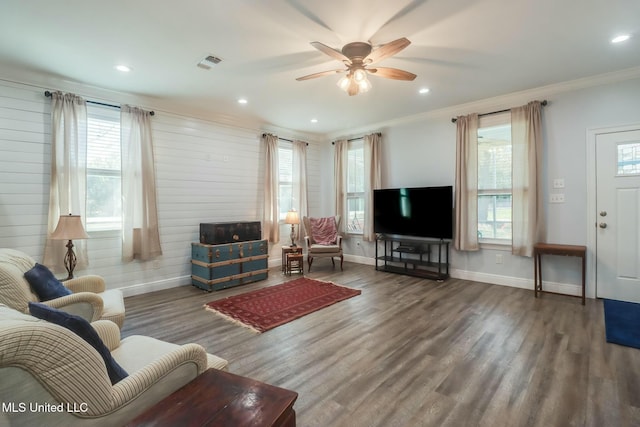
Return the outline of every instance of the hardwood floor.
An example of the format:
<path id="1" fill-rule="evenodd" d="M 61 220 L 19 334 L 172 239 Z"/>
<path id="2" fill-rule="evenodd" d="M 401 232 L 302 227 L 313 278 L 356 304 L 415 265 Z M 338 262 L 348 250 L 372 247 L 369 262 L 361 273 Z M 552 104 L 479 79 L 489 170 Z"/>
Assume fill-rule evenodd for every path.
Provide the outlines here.
<path id="1" fill-rule="evenodd" d="M 547 295 L 535 300 L 533 291 L 453 279 L 442 283 L 375 271 L 372 266 L 345 263 L 344 271 L 333 270 L 330 263 L 318 262 L 307 276 L 363 290 L 361 294 L 259 335 L 203 309 L 203 303 L 286 281 L 278 269 L 271 269 L 268 280 L 212 293 L 188 286 L 126 298 L 127 315 L 122 335 L 142 334 L 177 343 L 197 342 L 210 352 L 230 361 L 231 372 L 299 392 L 295 407 L 299 426 L 640 426 L 640 350 L 605 343 L 602 300 L 588 300 L 584 307 L 577 298 Z"/>

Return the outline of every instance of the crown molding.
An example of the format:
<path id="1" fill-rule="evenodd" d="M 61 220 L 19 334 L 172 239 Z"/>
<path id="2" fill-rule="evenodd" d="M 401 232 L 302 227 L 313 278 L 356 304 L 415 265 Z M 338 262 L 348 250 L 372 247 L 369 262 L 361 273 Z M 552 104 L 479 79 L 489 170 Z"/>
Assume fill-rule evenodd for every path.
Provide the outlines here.
<path id="1" fill-rule="evenodd" d="M 267 124 L 259 119 L 220 114 L 216 114 L 173 101 L 175 100 L 146 95 L 142 95 L 108 89 L 69 79 L 63 76 L 41 72 L 36 70 L 9 66 L 0 62 L 0 80 L 43 90 L 71 92 L 83 97 L 99 102 L 118 104 L 128 104 L 161 113 L 212 122 L 220 125 L 239 128 L 258 132 Z"/>
<path id="2" fill-rule="evenodd" d="M 574 91 L 636 79 L 640 79 L 640 67 L 626 69 L 597 75 L 520 91 L 508 94 L 471 102 L 425 112 L 368 125 L 353 129 L 349 129 L 348 135 L 356 135 L 371 132 L 371 129 L 378 129 L 406 124 L 432 119 L 451 118 L 476 112 L 481 114 L 487 112 L 511 108 L 535 99 L 541 100 L 561 93 Z M 325 135 L 327 139 L 333 140 L 345 137 L 345 132 L 341 131 Z"/>
<path id="3" fill-rule="evenodd" d="M 293 138 L 313 142 L 329 142 L 341 138 L 348 138 L 373 132 L 389 127 L 429 120 L 449 118 L 474 112 L 481 113 L 510 108 L 535 99 L 549 98 L 556 94 L 636 79 L 640 79 L 640 67 L 636 67 L 549 85 L 425 112 L 350 129 L 326 134 L 306 133 L 278 127 L 255 118 L 216 114 L 176 102 L 172 100 L 150 96 L 133 94 L 107 89 L 68 79 L 63 76 L 45 73 L 36 70 L 9 66 L 0 62 L 0 79 L 9 82 L 39 88 L 43 90 L 60 90 L 72 92 L 99 102 L 129 104 L 167 114 L 202 120 L 225 126 L 240 128 L 257 132 L 272 132 L 286 138 Z"/>

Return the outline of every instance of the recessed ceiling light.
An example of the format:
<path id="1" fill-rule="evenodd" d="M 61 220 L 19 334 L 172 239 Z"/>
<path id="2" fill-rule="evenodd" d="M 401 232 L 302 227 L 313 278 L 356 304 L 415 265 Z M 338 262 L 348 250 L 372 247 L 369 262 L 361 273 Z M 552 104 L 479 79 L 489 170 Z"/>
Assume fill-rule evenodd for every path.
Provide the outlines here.
<path id="1" fill-rule="evenodd" d="M 239 98 L 237 102 L 241 104 L 247 104 L 248 102 L 248 100 L 244 98 Z"/>
<path id="2" fill-rule="evenodd" d="M 631 35 L 627 34 L 623 34 L 616 37 L 611 40 L 611 43 L 618 43 L 623 42 L 629 39 Z"/>
<path id="3" fill-rule="evenodd" d="M 316 123 L 319 121 L 315 118 L 314 118 L 312 119 L 311 120 L 312 123 Z"/>
<path id="4" fill-rule="evenodd" d="M 428 88 L 421 88 L 419 91 L 420 94 L 424 94 L 429 93 L 430 89 Z"/>
<path id="5" fill-rule="evenodd" d="M 118 65 L 114 67 L 119 71 L 124 72 L 130 72 L 131 70 L 131 68 L 125 65 Z"/>

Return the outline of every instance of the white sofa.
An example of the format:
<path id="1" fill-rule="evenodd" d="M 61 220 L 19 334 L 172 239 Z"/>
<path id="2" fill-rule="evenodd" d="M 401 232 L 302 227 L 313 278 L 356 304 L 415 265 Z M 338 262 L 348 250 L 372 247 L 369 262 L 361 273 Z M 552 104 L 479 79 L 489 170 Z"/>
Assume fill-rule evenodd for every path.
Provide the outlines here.
<path id="1" fill-rule="evenodd" d="M 112 385 L 103 359 L 95 349 L 79 336 L 64 327 L 44 321 L 0 304 L 0 400 L 3 406 L 0 412 L 0 426 L 112 426 L 123 425 L 209 368 L 227 370 L 227 361 L 207 353 L 203 347 L 196 344 L 176 345 L 145 336 L 130 336 L 121 340 L 119 327 L 111 321 L 99 320 L 91 324 L 120 366 L 128 373 L 127 377 Z"/>

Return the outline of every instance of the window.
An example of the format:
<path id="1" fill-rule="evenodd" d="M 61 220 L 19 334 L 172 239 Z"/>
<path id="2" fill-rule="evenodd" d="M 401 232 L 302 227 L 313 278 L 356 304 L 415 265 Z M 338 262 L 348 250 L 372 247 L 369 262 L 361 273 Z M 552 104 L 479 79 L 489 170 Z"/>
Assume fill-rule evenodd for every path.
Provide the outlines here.
<path id="1" fill-rule="evenodd" d="M 626 143 L 618 144 L 617 149 L 617 175 L 636 175 L 640 174 L 640 143 L 636 142 Z"/>
<path id="2" fill-rule="evenodd" d="M 347 166 L 347 217 L 346 221 L 347 231 L 354 234 L 362 234 L 364 221 L 365 189 L 364 162 L 364 146 L 363 139 L 356 139 L 348 143 Z"/>
<path id="3" fill-rule="evenodd" d="M 480 242 L 510 244 L 512 237 L 512 153 L 510 113 L 487 116 L 480 118 L 478 133 L 478 236 Z"/>
<path id="4" fill-rule="evenodd" d="M 120 112 L 116 109 L 87 105 L 87 178 L 86 223 L 88 231 L 121 230 L 121 177 L 120 134 Z"/>
<path id="5" fill-rule="evenodd" d="M 279 204 L 279 220 L 284 222 L 287 212 L 293 208 L 293 148 L 292 143 L 280 140 L 278 147 L 279 181 L 278 206 Z"/>

